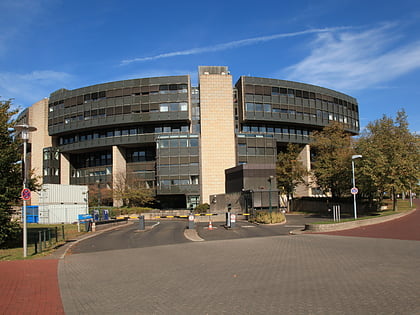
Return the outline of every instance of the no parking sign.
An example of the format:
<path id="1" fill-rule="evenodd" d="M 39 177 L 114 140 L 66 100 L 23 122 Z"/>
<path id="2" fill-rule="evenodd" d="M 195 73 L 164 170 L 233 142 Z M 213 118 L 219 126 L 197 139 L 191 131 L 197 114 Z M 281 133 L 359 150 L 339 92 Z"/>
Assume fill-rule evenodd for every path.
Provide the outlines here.
<path id="1" fill-rule="evenodd" d="M 24 200 L 30 200 L 31 198 L 31 192 L 28 188 L 24 188 L 21 192 L 21 198 Z"/>

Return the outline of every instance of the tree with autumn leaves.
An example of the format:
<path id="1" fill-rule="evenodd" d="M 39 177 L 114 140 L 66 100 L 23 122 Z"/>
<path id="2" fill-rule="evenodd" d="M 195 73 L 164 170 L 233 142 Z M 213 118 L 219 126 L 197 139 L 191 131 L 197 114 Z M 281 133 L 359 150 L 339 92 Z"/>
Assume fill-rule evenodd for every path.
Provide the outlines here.
<path id="1" fill-rule="evenodd" d="M 352 155 L 357 154 L 362 155 L 362 159 L 358 159 L 356 170 L 356 182 L 359 189 L 360 196 L 371 201 L 375 200 L 380 204 L 385 195 L 391 196 L 394 201 L 394 211 L 396 207 L 396 194 L 409 191 L 418 185 L 420 177 L 420 141 L 419 136 L 410 132 L 406 113 L 402 110 L 397 112 L 396 119 L 384 115 L 382 118 L 368 124 L 366 128 L 356 140 L 344 129 L 344 125 L 338 122 L 333 122 L 322 130 L 313 133 L 311 138 L 312 166 L 312 176 L 319 187 L 334 198 L 349 196 L 352 185 L 352 176 L 351 163 Z M 284 161 L 277 165 L 277 172 L 289 185 L 279 182 L 279 186 L 294 190 L 302 175 L 297 175 L 290 167 L 288 171 L 284 158 L 288 155 L 280 153 L 278 161 Z M 291 146 L 288 152 L 290 161 L 296 160 Z M 284 174 L 289 173 L 289 178 Z"/>
<path id="2" fill-rule="evenodd" d="M 397 112 L 396 118 L 394 119 L 385 115 L 382 118 L 368 124 L 366 128 L 362 133 L 356 144 L 356 149 L 358 153 L 363 155 L 363 160 L 358 164 L 357 173 L 362 190 L 366 196 L 382 201 L 386 193 L 394 200 L 393 209 L 396 210 L 396 195 L 403 192 L 407 192 L 414 188 L 418 184 L 420 177 L 420 136 L 409 132 L 407 116 L 403 110 Z"/>

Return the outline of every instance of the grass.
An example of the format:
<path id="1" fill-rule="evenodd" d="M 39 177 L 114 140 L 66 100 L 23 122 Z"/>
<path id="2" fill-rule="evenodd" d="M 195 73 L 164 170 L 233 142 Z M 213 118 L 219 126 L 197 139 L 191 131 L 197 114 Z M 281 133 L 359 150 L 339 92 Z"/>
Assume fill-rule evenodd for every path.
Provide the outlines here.
<path id="1" fill-rule="evenodd" d="M 410 201 L 408 200 L 398 200 L 397 203 L 397 209 L 396 211 L 392 210 L 392 200 L 387 200 L 383 202 L 385 203 L 383 204 L 387 206 L 387 209 L 372 213 L 371 215 L 367 215 L 363 216 L 357 218 L 357 220 L 363 220 L 375 218 L 382 216 L 386 216 L 398 213 L 400 213 L 408 211 L 415 209 L 415 206 L 411 207 L 410 206 Z M 324 221 L 313 223 L 314 224 L 332 224 L 337 223 L 339 222 L 334 222 L 330 220 L 328 221 Z M 352 221 L 354 221 L 354 218 L 348 218 L 340 220 L 340 223 Z"/>
<path id="2" fill-rule="evenodd" d="M 65 240 L 62 239 L 62 224 L 54 224 L 50 225 L 42 224 L 28 224 L 27 228 L 28 230 L 28 235 L 31 231 L 33 232 L 42 229 L 55 229 L 57 226 L 59 237 L 57 244 L 54 237 L 52 244 L 47 249 L 43 249 L 42 253 L 35 253 L 35 246 L 28 241 L 27 248 L 27 256 L 25 259 L 23 256 L 23 244 L 19 247 L 10 248 L 6 249 L 0 249 L 0 260 L 13 260 L 32 259 L 37 258 L 48 255 L 50 253 L 58 246 L 64 244 L 68 240 L 73 239 L 76 237 L 85 233 L 83 227 L 81 227 L 82 232 L 78 232 L 78 228 L 76 224 L 63 224 L 64 228 Z"/>

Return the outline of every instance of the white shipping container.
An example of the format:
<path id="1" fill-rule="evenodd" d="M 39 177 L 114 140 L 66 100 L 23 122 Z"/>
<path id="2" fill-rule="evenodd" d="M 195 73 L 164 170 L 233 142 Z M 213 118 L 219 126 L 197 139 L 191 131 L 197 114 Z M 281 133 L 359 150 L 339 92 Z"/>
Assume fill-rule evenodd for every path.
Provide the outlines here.
<path id="1" fill-rule="evenodd" d="M 78 204 L 44 204 L 39 206 L 39 223 L 42 224 L 72 223 L 77 222 L 79 214 L 88 214 L 88 209 L 86 205 Z"/>
<path id="2" fill-rule="evenodd" d="M 40 192 L 39 205 L 58 204 L 86 204 L 88 200 L 88 186 L 80 185 L 73 185 L 51 184 L 43 184 Z"/>

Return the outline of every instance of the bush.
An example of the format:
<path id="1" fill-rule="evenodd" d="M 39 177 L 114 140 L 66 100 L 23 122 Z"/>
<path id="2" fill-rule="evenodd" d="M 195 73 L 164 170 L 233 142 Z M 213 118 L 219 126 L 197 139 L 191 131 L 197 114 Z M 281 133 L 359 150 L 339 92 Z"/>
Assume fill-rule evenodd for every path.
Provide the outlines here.
<path id="1" fill-rule="evenodd" d="M 207 213 L 210 208 L 210 205 L 207 203 L 203 203 L 205 204 L 201 204 L 197 205 L 194 211 L 197 213 Z"/>
<path id="2" fill-rule="evenodd" d="M 285 221 L 285 219 L 286 219 L 284 214 L 280 212 L 272 212 L 262 211 L 258 211 L 254 217 L 250 220 L 253 222 L 261 223 L 266 224 L 280 223 Z"/>

